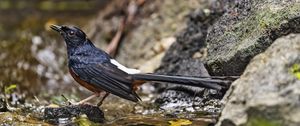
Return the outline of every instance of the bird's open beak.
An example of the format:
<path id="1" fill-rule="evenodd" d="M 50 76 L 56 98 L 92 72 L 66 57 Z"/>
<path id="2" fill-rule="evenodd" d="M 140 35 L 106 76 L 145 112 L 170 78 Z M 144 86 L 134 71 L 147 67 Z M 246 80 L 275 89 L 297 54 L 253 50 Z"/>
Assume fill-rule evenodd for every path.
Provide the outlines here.
<path id="1" fill-rule="evenodd" d="M 62 26 L 56 25 L 50 25 L 50 28 L 58 32 L 61 32 L 62 30 Z"/>

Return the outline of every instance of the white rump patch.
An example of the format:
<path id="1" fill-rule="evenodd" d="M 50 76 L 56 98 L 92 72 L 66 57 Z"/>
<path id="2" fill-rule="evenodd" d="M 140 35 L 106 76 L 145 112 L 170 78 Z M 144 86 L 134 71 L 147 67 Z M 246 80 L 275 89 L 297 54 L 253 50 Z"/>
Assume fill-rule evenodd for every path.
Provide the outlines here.
<path id="1" fill-rule="evenodd" d="M 116 60 L 112 59 L 111 58 L 110 62 L 115 65 L 121 70 L 129 74 L 136 74 L 141 72 L 141 71 L 136 69 L 128 68 L 117 62 Z"/>

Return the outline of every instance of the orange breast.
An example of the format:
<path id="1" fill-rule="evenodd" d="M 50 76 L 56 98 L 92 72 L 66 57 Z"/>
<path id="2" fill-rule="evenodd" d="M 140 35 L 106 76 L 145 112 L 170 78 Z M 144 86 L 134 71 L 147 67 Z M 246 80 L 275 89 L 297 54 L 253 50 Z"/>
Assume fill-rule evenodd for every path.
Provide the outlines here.
<path id="1" fill-rule="evenodd" d="M 140 85 L 144 84 L 146 81 L 139 80 L 135 80 L 134 82 L 133 80 L 133 90 L 136 91 Z"/>
<path id="2" fill-rule="evenodd" d="M 82 86 L 93 92 L 95 92 L 100 93 L 102 90 L 98 88 L 93 86 L 93 85 L 88 83 L 83 80 L 80 79 L 79 76 L 78 77 L 70 67 L 69 70 L 69 71 L 71 75 L 75 80 L 77 82 Z"/>

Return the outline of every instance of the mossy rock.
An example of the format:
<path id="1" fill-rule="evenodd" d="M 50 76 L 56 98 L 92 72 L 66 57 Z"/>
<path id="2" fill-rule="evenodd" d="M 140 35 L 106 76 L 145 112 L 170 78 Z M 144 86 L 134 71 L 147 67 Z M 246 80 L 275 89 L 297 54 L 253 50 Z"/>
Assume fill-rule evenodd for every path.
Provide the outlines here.
<path id="1" fill-rule="evenodd" d="M 215 75 L 240 75 L 244 70 L 251 59 L 256 55 L 264 51 L 272 44 L 274 40 L 282 36 L 286 35 L 290 33 L 300 33 L 300 3 L 298 2 L 290 1 L 286 2 L 282 1 L 260 1 L 258 0 L 250 1 L 243 0 L 235 3 L 237 4 L 228 9 L 226 13 L 216 22 L 211 30 L 210 30 L 206 41 L 208 45 L 208 56 L 205 63 L 209 70 L 210 74 Z"/>

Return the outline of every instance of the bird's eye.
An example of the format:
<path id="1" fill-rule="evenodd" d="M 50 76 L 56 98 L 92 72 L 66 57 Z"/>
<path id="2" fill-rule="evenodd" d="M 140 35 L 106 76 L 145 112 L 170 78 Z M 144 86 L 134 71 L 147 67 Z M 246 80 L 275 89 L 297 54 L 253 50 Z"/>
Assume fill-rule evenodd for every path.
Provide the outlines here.
<path id="1" fill-rule="evenodd" d="M 70 31 L 68 34 L 69 36 L 73 36 L 75 34 L 74 31 Z"/>

